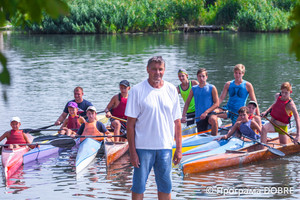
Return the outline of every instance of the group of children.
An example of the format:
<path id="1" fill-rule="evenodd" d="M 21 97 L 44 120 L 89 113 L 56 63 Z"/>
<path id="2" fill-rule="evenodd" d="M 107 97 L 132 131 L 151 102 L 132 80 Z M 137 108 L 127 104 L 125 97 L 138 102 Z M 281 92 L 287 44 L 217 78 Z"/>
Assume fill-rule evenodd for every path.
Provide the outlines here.
<path id="1" fill-rule="evenodd" d="M 226 139 L 230 137 L 236 132 L 240 133 L 240 126 L 246 126 L 259 135 L 255 135 L 255 138 L 261 137 L 261 142 L 267 142 L 267 132 L 278 132 L 280 143 L 285 144 L 289 142 L 287 135 L 283 132 L 288 132 L 288 126 L 291 116 L 294 115 L 297 131 L 295 141 L 299 141 L 300 130 L 299 115 L 295 104 L 291 98 L 292 88 L 290 82 L 284 82 L 281 86 L 280 93 L 276 94 L 276 101 L 264 112 L 260 115 L 259 108 L 256 99 L 253 86 L 250 82 L 243 80 L 243 76 L 245 75 L 245 65 L 239 64 L 234 67 L 234 80 L 226 82 L 219 99 L 217 90 L 215 86 L 207 82 L 208 75 L 206 69 L 202 68 L 198 70 L 197 75 L 198 81 L 188 81 L 188 72 L 184 69 L 180 69 L 178 72 L 178 77 L 181 83 L 177 88 L 185 103 L 182 115 L 182 122 L 191 122 L 196 121 L 198 132 L 206 130 L 211 126 L 211 135 L 217 135 L 218 131 L 218 117 L 226 119 L 227 118 L 231 119 L 233 126 L 229 131 L 227 135 L 220 137 L 220 139 Z M 263 127 L 261 121 L 261 117 L 265 117 L 270 112 L 272 123 L 266 123 Z M 222 108 L 218 106 L 223 102 L 227 95 L 229 94 L 227 105 Z M 248 96 L 250 96 L 250 101 L 246 108 L 245 106 Z M 190 120 L 187 118 L 193 118 Z"/>
<path id="2" fill-rule="evenodd" d="M 206 69 L 202 68 L 198 70 L 197 75 L 198 81 L 188 79 L 188 72 L 184 69 L 178 70 L 178 77 L 181 83 L 177 88 L 178 92 L 183 98 L 185 102 L 181 121 L 184 123 L 192 124 L 196 121 L 198 131 L 207 130 L 211 125 L 212 135 L 217 135 L 218 131 L 218 117 L 223 118 L 231 118 L 233 126 L 227 135 L 221 137 L 221 139 L 226 139 L 236 132 L 242 124 L 247 126 L 261 135 L 261 140 L 263 143 L 267 142 L 267 132 L 279 132 L 280 143 L 284 144 L 288 143 L 288 139 L 284 132 L 277 127 L 270 123 L 262 126 L 261 119 L 259 115 L 259 109 L 252 84 L 242 79 L 245 74 L 245 68 L 243 64 L 239 64 L 234 67 L 234 80 L 226 82 L 219 99 L 217 89 L 214 85 L 207 83 L 208 75 Z M 74 137 L 77 135 L 107 135 L 112 141 L 112 135 L 102 123 L 97 120 L 97 112 L 95 107 L 90 103 L 82 98 L 83 92 L 82 88 L 76 87 L 74 91 L 74 100 L 68 102 L 67 106 L 67 113 L 63 113 L 54 124 L 58 125 L 63 121 L 61 127 L 60 134 Z M 291 116 L 294 115 L 297 131 L 296 140 L 298 141 L 300 133 L 299 132 L 300 128 L 299 117 L 296 106 L 290 96 L 292 89 L 290 83 L 286 82 L 281 85 L 281 92 L 277 94 L 275 103 L 268 108 L 261 116 L 266 116 L 269 112 L 271 115 L 271 120 L 282 129 L 286 132 Z M 119 83 L 120 93 L 113 96 L 104 111 L 111 122 L 111 126 L 115 136 L 126 135 L 126 120 L 125 111 L 130 85 L 126 79 Z M 6 144 L 10 144 L 10 148 L 18 147 L 16 144 L 30 143 L 25 133 L 19 129 L 21 123 L 18 117 L 11 118 L 11 131 L 7 131 L 0 137 L 0 141 L 7 137 Z M 81 113 L 86 113 L 87 120 L 78 113 L 79 109 L 75 98 L 81 98 L 80 103 L 83 102 L 88 106 L 86 110 L 81 111 Z M 226 107 L 220 108 L 219 106 L 227 96 L 229 93 L 229 97 Z M 247 107 L 244 106 L 249 95 L 250 101 Z M 113 141 L 120 141 L 125 140 L 118 137 L 115 137 Z M 103 138 L 94 138 L 98 140 L 103 140 Z M 186 119 L 191 117 L 191 121 Z M 222 112 L 224 110 L 229 112 Z"/>
<path id="3" fill-rule="evenodd" d="M 77 86 L 74 90 L 74 100 L 68 102 L 66 108 L 67 106 L 67 112 L 63 112 L 54 125 L 58 125 L 63 121 L 59 132 L 61 135 L 65 135 L 75 137 L 78 135 L 87 136 L 87 135 L 98 136 L 102 136 L 106 135 L 110 141 L 123 141 L 126 139 L 118 139 L 119 137 L 112 138 L 112 134 L 108 131 L 104 124 L 97 120 L 97 111 L 95 107 L 89 102 L 81 98 L 83 94 L 83 89 Z M 104 111 L 106 112 L 106 117 L 110 118 L 111 122 L 111 128 L 116 136 L 121 135 L 121 134 L 126 135 L 126 120 L 125 111 L 128 95 L 130 88 L 130 83 L 126 80 L 120 81 L 120 93 L 112 97 L 111 101 L 109 103 Z M 19 129 L 21 122 L 19 117 L 12 117 L 10 124 L 12 129 L 6 132 L 0 137 L 0 141 L 6 138 L 7 139 L 6 144 L 10 145 L 6 148 L 17 148 L 21 144 L 29 144 L 31 143 L 27 136 L 23 131 Z M 78 95 L 79 97 L 79 104 L 84 101 L 84 104 L 89 105 L 85 110 L 81 110 L 81 113 L 79 113 L 79 108 L 76 102 Z M 105 137 L 95 137 L 94 139 L 101 141 Z M 28 145 L 32 148 L 36 147 L 33 145 Z M 82 116 L 84 112 L 87 116 Z M 120 119 L 114 119 L 115 117 Z"/>

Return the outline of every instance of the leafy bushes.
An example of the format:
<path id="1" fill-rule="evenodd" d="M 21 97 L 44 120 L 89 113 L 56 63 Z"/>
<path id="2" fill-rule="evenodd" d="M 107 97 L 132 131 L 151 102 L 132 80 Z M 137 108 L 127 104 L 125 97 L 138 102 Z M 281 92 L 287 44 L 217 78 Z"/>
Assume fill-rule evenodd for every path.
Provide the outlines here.
<path id="1" fill-rule="evenodd" d="M 28 30 L 41 33 L 110 33 L 137 32 L 155 32 L 160 31 L 173 30 L 184 24 L 195 25 L 207 25 L 212 24 L 226 26 L 233 26 L 238 28 L 242 31 L 281 31 L 290 29 L 292 25 L 288 20 L 291 10 L 295 5 L 296 0 L 200 0 L 108 0 L 69 0 L 68 4 L 70 8 L 70 15 L 54 20 L 44 15 L 44 19 L 41 25 L 31 24 L 28 21 Z"/>

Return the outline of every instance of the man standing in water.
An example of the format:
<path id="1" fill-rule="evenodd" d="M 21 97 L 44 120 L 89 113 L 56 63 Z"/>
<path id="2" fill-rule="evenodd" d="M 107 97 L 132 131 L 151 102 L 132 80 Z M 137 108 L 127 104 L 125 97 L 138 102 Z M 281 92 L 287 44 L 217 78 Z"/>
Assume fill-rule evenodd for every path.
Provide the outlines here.
<path id="1" fill-rule="evenodd" d="M 161 56 L 156 56 L 149 59 L 147 66 L 148 79 L 140 83 L 133 87 L 128 98 L 125 114 L 128 118 L 127 125 L 127 137 L 129 144 L 130 156 L 130 160 L 134 168 L 132 192 L 132 199 L 137 200 L 143 199 L 143 195 L 148 177 L 153 166 L 158 190 L 158 199 L 164 200 L 171 199 L 171 194 L 172 184 L 171 179 L 172 157 L 172 146 L 175 133 L 176 149 L 173 160 L 174 164 L 178 164 L 182 158 L 181 145 L 181 115 L 179 99 L 176 87 L 172 84 L 162 79 L 165 71 L 165 62 Z"/>

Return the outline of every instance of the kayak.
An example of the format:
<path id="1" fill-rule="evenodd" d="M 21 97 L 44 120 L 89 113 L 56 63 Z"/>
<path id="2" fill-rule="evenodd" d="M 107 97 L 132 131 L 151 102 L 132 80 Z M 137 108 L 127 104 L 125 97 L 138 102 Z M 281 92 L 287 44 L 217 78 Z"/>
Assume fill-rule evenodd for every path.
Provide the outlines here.
<path id="1" fill-rule="evenodd" d="M 128 142 L 109 142 L 105 140 L 104 145 L 104 150 L 106 162 L 106 166 L 108 167 L 114 162 L 122 156 L 128 151 L 129 147 Z"/>
<path id="2" fill-rule="evenodd" d="M 211 136 L 205 133 L 197 135 L 195 135 L 191 136 L 187 138 L 183 138 L 182 145 L 183 149 L 182 153 L 183 157 L 182 158 L 181 163 L 194 157 L 195 159 L 201 153 L 200 157 L 207 156 L 220 153 L 224 153 L 227 150 L 236 150 L 236 149 L 245 147 L 243 141 L 234 139 L 227 144 L 229 140 L 221 141 L 215 141 L 216 139 L 220 137 L 221 136 Z M 223 135 L 228 133 L 228 131 L 231 127 L 231 123 L 226 125 L 219 128 L 219 135 Z M 269 137 L 273 138 L 278 136 L 275 134 L 270 134 Z M 214 150 L 213 151 L 209 153 L 204 153 L 209 151 L 212 150 Z M 262 124 L 266 123 L 262 120 Z M 248 145 L 252 143 L 247 143 L 247 145 Z"/>
<path id="3" fill-rule="evenodd" d="M 196 124 L 192 124 L 186 127 L 182 128 L 182 136 L 183 138 L 204 133 L 210 133 L 211 131 L 210 126 L 209 124 L 209 129 L 205 131 L 197 132 L 197 126 Z M 227 127 L 232 125 L 230 124 L 222 126 L 220 125 L 222 125 L 222 121 L 219 117 L 218 119 L 218 123 L 219 127 L 224 127 L 222 128 Z"/>
<path id="4" fill-rule="evenodd" d="M 208 130 L 199 132 L 187 135 L 183 135 L 182 138 L 182 151 L 183 153 L 199 146 L 210 142 L 220 137 L 221 136 L 212 136 L 210 135 L 211 131 L 211 129 Z M 221 126 L 219 129 L 219 135 L 227 134 L 228 131 L 231 126 L 231 124 L 226 124 L 228 125 Z M 176 144 L 174 144 L 172 148 L 173 148 L 173 155 L 174 153 L 176 148 Z"/>
<path id="5" fill-rule="evenodd" d="M 21 147 L 10 149 L 6 148 L 2 148 L 2 153 L 1 158 L 2 162 L 2 166 L 6 180 L 8 179 L 22 166 L 23 162 L 23 155 L 27 152 L 28 152 L 30 148 L 27 146 L 19 146 Z M 33 138 L 30 134 L 26 134 L 30 142 Z"/>
<path id="6" fill-rule="evenodd" d="M 62 151 L 66 149 L 65 148 L 61 148 L 50 145 L 40 145 L 42 146 L 33 149 L 29 151 L 23 155 L 23 163 L 26 164 L 36 160 L 41 159 L 45 157 L 49 156 L 53 154 L 58 154 Z M 108 122 L 108 118 L 105 117 L 105 115 L 99 114 L 97 116 L 97 120 L 103 123 L 104 124 Z M 74 147 L 78 147 L 80 143 L 80 139 L 78 138 L 75 140 L 76 144 Z M 59 137 L 59 133 L 57 133 L 53 135 L 55 139 L 55 136 Z M 46 141 L 42 141 L 42 143 L 47 142 L 49 141 L 47 139 Z"/>
<path id="7" fill-rule="evenodd" d="M 279 157 L 279 156 L 275 154 L 268 150 L 268 148 L 262 149 L 259 144 L 254 144 L 250 146 L 236 151 L 228 151 L 224 153 L 202 159 L 199 161 L 192 162 L 187 164 L 183 166 L 183 173 L 186 174 L 198 173 L 203 172 L 235 166 L 239 166 L 255 162 L 260 161 L 271 159 Z M 269 140 L 268 145 L 282 152 L 286 155 L 294 154 L 295 153 L 300 152 L 300 145 L 291 142 L 287 144 L 279 144 L 279 140 L 278 137 L 273 139 Z"/>
<path id="8" fill-rule="evenodd" d="M 236 137 L 233 137 L 227 140 L 213 141 L 209 143 L 208 143 L 204 146 L 200 146 L 189 151 L 183 153 L 181 164 L 182 167 L 187 164 L 199 161 L 207 157 L 211 156 L 225 153 L 227 151 L 233 151 L 241 149 L 252 145 L 253 143 L 252 141 L 246 140 L 246 141 Z M 268 136 L 270 138 L 275 138 L 279 135 L 276 133 L 269 133 Z"/>
<path id="9" fill-rule="evenodd" d="M 76 173 L 78 173 L 82 171 L 85 168 L 93 161 L 97 154 L 103 142 L 102 141 L 100 142 L 91 138 L 87 138 L 81 142 L 79 146 L 78 152 L 76 158 L 76 163 L 75 165 L 76 169 Z"/>
<path id="10" fill-rule="evenodd" d="M 235 150 L 243 148 L 249 146 L 253 144 L 252 142 L 248 142 L 236 137 L 233 137 L 227 140 L 222 140 L 218 142 L 217 143 L 220 146 L 213 149 L 212 147 L 211 149 L 212 144 L 216 144 L 216 142 L 217 141 L 213 141 L 205 146 L 204 147 L 200 146 L 197 149 L 190 151 L 185 152 L 184 156 L 182 157 L 181 164 L 183 166 L 187 164 L 204 158 L 212 155 L 221 154 L 226 152 L 226 150 Z M 195 154 L 190 154 L 191 152 Z"/>
<path id="11" fill-rule="evenodd" d="M 34 161 L 44 158 L 53 154 L 58 154 L 67 148 L 61 148 L 50 145 L 40 145 L 40 146 L 33 149 L 32 149 L 23 155 L 23 164 L 26 164 L 31 162 Z M 76 144 L 74 147 L 78 147 L 79 143 L 80 143 L 80 139 L 78 138 L 75 140 Z M 43 141 L 46 142 L 48 141 Z"/>

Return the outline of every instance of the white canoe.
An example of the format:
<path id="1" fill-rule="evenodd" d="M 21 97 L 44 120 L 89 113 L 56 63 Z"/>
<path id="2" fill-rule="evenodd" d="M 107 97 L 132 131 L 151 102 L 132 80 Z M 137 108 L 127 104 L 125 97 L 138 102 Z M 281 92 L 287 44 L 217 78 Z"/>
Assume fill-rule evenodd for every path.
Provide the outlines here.
<path id="1" fill-rule="evenodd" d="M 76 158 L 76 173 L 78 173 L 80 172 L 90 164 L 95 158 L 102 144 L 103 143 L 90 138 L 86 138 L 83 142 L 80 143 L 78 151 Z"/>

